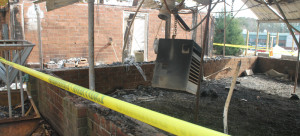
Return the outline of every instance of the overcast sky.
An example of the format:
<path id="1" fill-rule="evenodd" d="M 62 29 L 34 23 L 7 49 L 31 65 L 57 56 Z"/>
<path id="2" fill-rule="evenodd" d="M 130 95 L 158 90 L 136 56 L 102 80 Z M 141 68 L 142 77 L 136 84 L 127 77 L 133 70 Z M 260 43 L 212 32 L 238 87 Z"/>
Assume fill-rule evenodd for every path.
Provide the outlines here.
<path id="1" fill-rule="evenodd" d="M 246 10 L 242 10 L 235 16 L 238 17 L 248 17 L 257 19 L 257 18 L 253 12 L 249 9 L 246 8 L 249 8 L 245 5 L 242 9 L 248 9 Z M 238 11 L 244 3 L 240 0 L 235 0 L 234 3 L 234 9 L 232 10 L 237 11 Z M 217 5 L 214 9 L 213 12 L 219 12 L 224 11 L 224 3 L 222 2 L 218 4 Z M 193 4 L 192 0 L 185 0 L 187 1 L 186 5 L 190 5 L 189 4 L 193 5 Z M 227 5 L 226 7 L 226 11 L 230 11 L 231 10 L 231 6 Z M 227 3 L 231 5 L 232 4 L 232 0 L 226 0 Z M 207 10 L 207 7 L 206 9 L 201 10 L 204 12 L 208 11 Z M 235 11 L 233 15 L 236 13 Z"/>

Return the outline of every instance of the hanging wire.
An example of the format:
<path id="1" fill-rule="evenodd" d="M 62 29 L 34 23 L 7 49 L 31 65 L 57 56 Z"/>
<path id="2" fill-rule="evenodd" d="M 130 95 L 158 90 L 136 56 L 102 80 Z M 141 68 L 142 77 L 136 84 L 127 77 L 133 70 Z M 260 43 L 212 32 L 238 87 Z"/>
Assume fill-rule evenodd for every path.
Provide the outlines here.
<path id="1" fill-rule="evenodd" d="M 189 30 L 187 30 L 179 23 L 178 23 L 181 28 L 185 31 L 189 31 L 188 32 L 195 30 L 198 26 L 202 24 L 205 19 L 206 19 L 208 15 L 206 15 L 199 23 Z M 220 1 L 221 0 L 219 0 L 218 0 L 210 10 L 211 12 L 215 7 Z"/>

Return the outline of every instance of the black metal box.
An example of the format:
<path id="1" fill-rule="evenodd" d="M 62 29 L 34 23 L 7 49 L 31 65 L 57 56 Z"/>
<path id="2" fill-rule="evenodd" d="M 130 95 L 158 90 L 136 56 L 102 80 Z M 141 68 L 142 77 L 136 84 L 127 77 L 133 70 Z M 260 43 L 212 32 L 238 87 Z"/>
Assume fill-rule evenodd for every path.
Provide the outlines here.
<path id="1" fill-rule="evenodd" d="M 198 80 L 199 76 L 200 58 L 202 49 L 192 40 L 174 39 L 160 39 L 159 41 L 157 55 L 152 82 L 152 86 L 155 87 L 186 91 L 195 95 L 197 91 Z"/>

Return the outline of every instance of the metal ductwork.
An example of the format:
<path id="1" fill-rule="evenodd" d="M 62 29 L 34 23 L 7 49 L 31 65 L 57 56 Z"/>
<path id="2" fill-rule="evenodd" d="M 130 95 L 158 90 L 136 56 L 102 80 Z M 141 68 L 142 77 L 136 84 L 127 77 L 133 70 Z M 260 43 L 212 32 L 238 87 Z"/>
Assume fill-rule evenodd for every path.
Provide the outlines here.
<path id="1" fill-rule="evenodd" d="M 198 83 L 200 71 L 199 72 L 200 64 L 200 58 L 202 50 L 193 40 L 173 39 L 159 39 L 158 51 L 154 71 L 152 82 L 152 86 L 154 87 L 186 91 L 193 94 L 196 94 L 197 90 Z"/>

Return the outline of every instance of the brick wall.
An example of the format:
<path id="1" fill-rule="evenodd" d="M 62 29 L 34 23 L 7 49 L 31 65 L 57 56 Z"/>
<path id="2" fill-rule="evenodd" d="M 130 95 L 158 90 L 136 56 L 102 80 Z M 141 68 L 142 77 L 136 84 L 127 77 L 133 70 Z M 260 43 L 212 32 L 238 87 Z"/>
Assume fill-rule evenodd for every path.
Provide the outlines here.
<path id="1" fill-rule="evenodd" d="M 250 69 L 254 69 L 256 65 L 257 57 L 237 57 L 233 58 L 227 58 L 219 60 L 212 60 L 205 62 L 204 67 L 204 76 L 207 76 L 214 73 L 215 72 L 227 67 L 229 67 L 233 70 L 227 71 L 223 71 L 217 74 L 210 77 L 212 79 L 219 79 L 223 78 L 232 77 L 232 75 L 234 75 L 235 70 L 239 61 L 241 61 L 241 66 L 239 74 L 240 76 L 245 70 Z"/>
<path id="2" fill-rule="evenodd" d="M 99 68 L 95 68 L 95 78 L 96 90 L 101 93 L 105 93 L 121 88 L 126 89 L 130 89 L 135 88 L 139 85 L 144 85 L 146 86 L 151 85 L 152 78 L 154 66 L 154 64 L 143 64 L 142 68 L 147 78 L 145 82 L 142 76 L 134 66 L 124 67 L 126 66 L 118 66 Z M 226 67 L 229 67 L 233 70 L 229 71 L 223 71 L 210 77 L 212 79 L 217 79 L 230 77 L 232 76 L 237 65 L 238 61 L 242 61 L 241 69 L 239 74 L 241 74 L 244 70 L 249 69 L 254 69 L 257 57 L 244 57 L 240 58 L 238 57 L 236 58 L 228 58 L 220 60 L 209 60 L 205 62 L 204 67 L 204 75 L 207 76 Z M 88 69 L 65 69 L 63 70 L 53 70 L 52 73 L 63 79 L 82 86 L 88 88 Z"/>
<path id="3" fill-rule="evenodd" d="M 41 10 L 41 18 L 43 53 L 45 63 L 52 59 L 67 59 L 73 57 L 88 57 L 88 18 L 87 3 L 78 3 L 64 7 L 48 12 L 46 12 L 45 3 L 40 3 L 39 6 Z M 96 6 L 95 7 L 95 62 L 111 63 L 118 61 L 114 53 L 112 45 L 108 45 L 109 38 L 112 38 L 117 55 L 120 61 L 122 55 L 121 52 L 123 44 L 123 11 L 135 11 L 137 7 L 127 7 L 103 5 Z M 34 9 L 34 5 L 31 0 L 24 0 L 24 4 L 21 0 L 15 7 L 16 13 L 17 23 L 21 24 L 22 22 L 20 13 L 22 5 L 24 5 L 24 23 L 25 35 L 18 35 L 19 38 L 25 37 L 25 39 L 33 43 L 38 44 L 36 21 L 36 13 Z M 158 14 L 158 10 L 152 9 L 142 9 L 141 12 L 148 13 L 149 17 L 148 28 L 148 49 L 149 55 L 148 60 L 150 61 L 155 59 L 156 55 L 154 54 L 152 45 L 161 21 L 157 16 Z M 28 62 L 32 62 L 34 63 L 38 62 L 38 48 L 36 45 L 28 59 Z M 177 38 L 187 39 L 191 38 L 191 32 L 184 32 L 178 25 L 178 33 Z M 191 26 L 192 18 L 192 14 L 182 14 L 182 17 L 190 27 Z M 197 43 L 202 46 L 201 39 L 204 28 L 198 27 L 197 36 Z M 158 38 L 164 38 L 164 21 L 158 34 Z M 204 16 L 203 12 L 198 18 L 198 23 Z M 173 26 L 171 32 L 173 34 Z M 204 27 L 205 23 L 202 24 Z"/>
<path id="4" fill-rule="evenodd" d="M 297 62 L 295 61 L 290 60 L 286 60 L 271 58 L 258 57 L 257 63 L 256 72 L 262 73 L 266 72 L 271 69 L 273 69 L 281 73 L 289 74 L 293 74 L 290 76 L 294 76 L 296 70 L 296 66 Z"/>
<path id="5" fill-rule="evenodd" d="M 128 89 L 136 88 L 139 85 L 144 85 L 146 86 L 151 85 L 150 82 L 152 79 L 154 65 L 152 64 L 145 64 L 141 66 L 147 78 L 147 82 L 146 80 L 145 82 L 142 76 L 138 71 L 135 66 L 118 66 L 99 68 L 95 68 L 95 80 L 96 90 L 101 93 L 106 93 L 110 91 L 112 91 L 119 88 Z M 63 79 L 82 86 L 88 88 L 89 84 L 88 83 L 89 79 L 88 78 L 88 69 L 68 69 L 64 70 L 58 70 L 52 71 L 52 73 Z"/>

